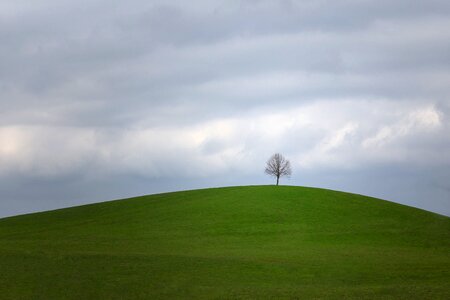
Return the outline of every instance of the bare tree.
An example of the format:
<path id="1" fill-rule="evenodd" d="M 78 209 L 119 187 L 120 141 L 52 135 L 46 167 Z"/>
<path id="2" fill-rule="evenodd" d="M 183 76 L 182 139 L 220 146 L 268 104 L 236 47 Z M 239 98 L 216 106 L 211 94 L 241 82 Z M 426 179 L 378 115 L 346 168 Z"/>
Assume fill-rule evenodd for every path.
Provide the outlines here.
<path id="1" fill-rule="evenodd" d="M 290 176 L 292 172 L 289 160 L 286 160 L 281 154 L 277 153 L 273 155 L 272 155 L 266 164 L 265 173 L 271 176 L 276 177 L 277 181 L 276 182 L 276 186 L 277 184 L 278 186 L 280 177 L 285 176 Z"/>

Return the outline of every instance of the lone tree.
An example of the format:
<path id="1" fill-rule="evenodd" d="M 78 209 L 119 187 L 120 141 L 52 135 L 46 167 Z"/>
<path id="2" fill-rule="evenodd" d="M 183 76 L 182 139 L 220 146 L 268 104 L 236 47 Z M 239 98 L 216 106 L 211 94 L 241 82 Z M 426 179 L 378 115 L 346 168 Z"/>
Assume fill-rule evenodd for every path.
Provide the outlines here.
<path id="1" fill-rule="evenodd" d="M 289 160 L 286 160 L 281 154 L 277 153 L 273 155 L 272 155 L 266 164 L 265 173 L 271 176 L 276 177 L 277 181 L 276 182 L 276 186 L 277 184 L 278 186 L 280 177 L 285 176 L 290 176 L 292 172 Z"/>

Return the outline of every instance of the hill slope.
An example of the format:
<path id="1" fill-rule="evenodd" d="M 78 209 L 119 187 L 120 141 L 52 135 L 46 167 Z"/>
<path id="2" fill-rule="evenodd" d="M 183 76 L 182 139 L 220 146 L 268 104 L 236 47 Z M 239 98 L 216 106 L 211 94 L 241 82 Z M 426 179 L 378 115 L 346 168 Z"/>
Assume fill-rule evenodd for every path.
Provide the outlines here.
<path id="1" fill-rule="evenodd" d="M 203 299 L 220 298 L 245 299 L 266 298 L 279 299 L 302 298 L 323 298 L 450 299 L 450 218 L 417 209 L 363 196 L 321 189 L 281 186 L 251 186 L 188 191 L 147 196 L 2 219 L 0 223 L 0 299 L 87 299 L 190 298 Z"/>

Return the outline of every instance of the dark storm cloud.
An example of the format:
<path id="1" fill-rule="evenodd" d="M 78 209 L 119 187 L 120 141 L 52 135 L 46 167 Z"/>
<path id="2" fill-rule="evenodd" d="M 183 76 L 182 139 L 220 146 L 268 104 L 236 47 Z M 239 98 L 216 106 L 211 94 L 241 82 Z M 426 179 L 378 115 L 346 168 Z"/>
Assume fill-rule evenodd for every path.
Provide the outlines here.
<path id="1" fill-rule="evenodd" d="M 32 3 L 7 1 L 0 4 L 0 139 L 1 215 L 99 200 L 141 193 L 202 186 L 266 182 L 259 175 L 261 165 L 273 151 L 283 151 L 305 177 L 292 178 L 292 184 L 308 184 L 368 193 L 450 214 L 450 187 L 426 168 L 444 176 L 450 164 L 450 120 L 450 3 L 445 1 L 196 1 L 188 3 L 181 1 L 44 1 Z M 400 191 L 383 181 L 393 169 L 403 170 Z M 374 182 L 388 187 L 385 194 L 379 194 L 359 178 L 370 178 L 375 171 Z M 416 195 L 407 192 L 407 185 L 422 182 Z M 27 185 L 27 193 L 18 190 Z M 434 200 L 423 199 L 433 194 Z"/>

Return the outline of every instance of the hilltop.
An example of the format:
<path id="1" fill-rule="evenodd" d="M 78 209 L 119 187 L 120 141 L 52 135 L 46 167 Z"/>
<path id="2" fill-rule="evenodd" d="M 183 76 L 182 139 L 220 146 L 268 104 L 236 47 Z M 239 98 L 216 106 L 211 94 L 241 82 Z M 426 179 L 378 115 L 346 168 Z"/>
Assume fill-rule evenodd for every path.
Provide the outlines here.
<path id="1" fill-rule="evenodd" d="M 365 196 L 315 188 L 284 186 L 247 186 L 177 192 L 145 196 L 0 219 L 0 299 L 151 299 L 165 298 L 228 299 L 354 298 L 359 299 L 383 298 L 390 299 L 450 299 L 450 218 L 407 206 Z"/>

